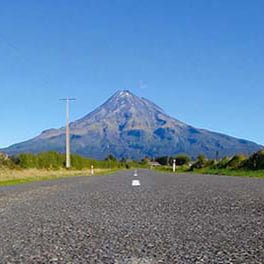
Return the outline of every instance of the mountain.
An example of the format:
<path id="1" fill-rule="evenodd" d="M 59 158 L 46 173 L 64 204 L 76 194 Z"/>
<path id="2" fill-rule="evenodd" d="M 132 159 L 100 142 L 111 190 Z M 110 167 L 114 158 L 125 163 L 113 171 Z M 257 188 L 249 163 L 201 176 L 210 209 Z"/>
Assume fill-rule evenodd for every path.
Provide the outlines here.
<path id="1" fill-rule="evenodd" d="M 166 155 L 173 155 L 179 153 L 185 153 L 193 157 L 202 153 L 213 159 L 218 151 L 219 157 L 239 153 L 249 154 L 258 150 L 263 147 L 252 142 L 205 130 L 195 128 L 169 116 L 158 106 L 145 98 L 140 98 L 130 92 L 125 90 L 116 93 L 102 105 L 92 112 L 80 119 L 70 124 L 71 134 L 71 149 L 73 153 L 77 153 L 84 156 L 102 159 L 111 154 L 119 158 L 123 157 L 136 159 L 140 159 L 146 156 L 151 157 Z M 65 128 L 51 129 L 44 131 L 38 136 L 28 141 L 16 144 L 2 150 L 8 154 L 15 154 L 23 152 L 30 152 L 35 153 L 52 150 L 62 152 L 64 152 L 65 140 Z"/>

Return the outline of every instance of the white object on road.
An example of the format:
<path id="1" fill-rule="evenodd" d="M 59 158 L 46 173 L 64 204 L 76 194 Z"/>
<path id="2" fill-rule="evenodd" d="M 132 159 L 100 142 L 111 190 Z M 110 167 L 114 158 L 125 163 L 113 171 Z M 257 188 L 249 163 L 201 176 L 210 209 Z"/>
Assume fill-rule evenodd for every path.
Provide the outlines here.
<path id="1" fill-rule="evenodd" d="M 136 171 L 135 169 L 134 176 L 138 176 L 137 169 Z"/>
<path id="2" fill-rule="evenodd" d="M 139 180 L 133 180 L 132 182 L 132 186 L 140 186 L 141 185 Z"/>

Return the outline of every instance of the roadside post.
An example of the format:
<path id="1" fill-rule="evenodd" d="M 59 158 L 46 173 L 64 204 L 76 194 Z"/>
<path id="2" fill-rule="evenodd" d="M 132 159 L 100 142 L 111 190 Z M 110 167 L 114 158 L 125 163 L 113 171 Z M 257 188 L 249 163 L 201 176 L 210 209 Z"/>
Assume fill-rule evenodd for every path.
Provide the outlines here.
<path id="1" fill-rule="evenodd" d="M 173 172 L 177 171 L 176 170 L 176 160 L 174 158 L 173 163 Z"/>
<path id="2" fill-rule="evenodd" d="M 91 165 L 91 175 L 94 175 L 94 167 L 95 166 Z"/>

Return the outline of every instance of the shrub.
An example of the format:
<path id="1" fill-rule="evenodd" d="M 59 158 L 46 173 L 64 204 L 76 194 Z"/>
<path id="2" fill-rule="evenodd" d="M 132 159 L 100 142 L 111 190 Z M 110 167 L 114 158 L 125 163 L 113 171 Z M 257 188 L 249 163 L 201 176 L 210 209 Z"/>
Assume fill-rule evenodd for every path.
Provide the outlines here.
<path id="1" fill-rule="evenodd" d="M 59 153 L 53 152 L 46 152 L 38 154 L 35 156 L 36 160 L 36 167 L 42 169 L 58 169 L 63 167 L 65 163 L 65 155 Z"/>
<path id="2" fill-rule="evenodd" d="M 204 168 L 206 166 L 207 160 L 205 156 L 203 155 L 199 155 L 197 158 L 196 162 L 192 165 L 190 169 L 191 169 L 191 170 Z"/>
<path id="3" fill-rule="evenodd" d="M 176 163 L 176 165 L 180 166 L 188 164 L 190 161 L 191 160 L 189 156 L 184 154 L 180 154 L 175 157 Z"/>
<path id="4" fill-rule="evenodd" d="M 116 161 L 118 160 L 114 157 L 115 156 L 111 154 L 107 156 L 105 160 L 106 161 Z"/>
<path id="5" fill-rule="evenodd" d="M 226 168 L 238 169 L 240 168 L 242 163 L 246 160 L 246 157 L 243 155 L 237 155 L 233 156 L 228 162 L 227 161 Z"/>
<path id="6" fill-rule="evenodd" d="M 32 154 L 26 153 L 22 153 L 17 156 L 18 161 L 18 165 L 23 168 L 35 168 L 37 167 L 36 156 L 35 156 Z"/>
<path id="7" fill-rule="evenodd" d="M 164 166 L 170 165 L 169 164 L 170 157 L 166 156 L 163 156 L 155 158 L 155 161 Z"/>
<path id="8" fill-rule="evenodd" d="M 15 168 L 16 166 L 16 165 L 13 161 L 13 160 L 9 158 L 6 154 L 2 153 L 0 153 L 0 167 Z"/>
<path id="9" fill-rule="evenodd" d="M 215 166 L 216 161 L 214 160 L 206 160 L 204 167 L 211 167 L 211 168 Z"/>
<path id="10" fill-rule="evenodd" d="M 223 169 L 227 168 L 227 165 L 230 160 L 230 158 L 226 157 L 222 158 L 220 161 L 219 160 L 215 166 L 216 169 Z"/>
<path id="11" fill-rule="evenodd" d="M 45 153 L 33 154 L 21 154 L 16 157 L 16 161 L 18 165 L 22 168 L 28 168 L 51 169 L 57 169 L 65 167 L 65 154 L 54 152 L 43 152 Z M 121 163 L 115 159 L 110 159 L 103 161 L 99 161 L 85 158 L 79 155 L 73 154 L 71 157 L 71 167 L 75 169 L 79 169 L 90 168 L 92 164 L 94 167 L 101 168 L 113 168 L 122 167 Z"/>
<path id="12" fill-rule="evenodd" d="M 241 168 L 248 169 L 256 170 L 263 169 L 264 169 L 264 150 L 262 150 L 255 153 L 252 155 L 246 160 L 241 164 Z"/>

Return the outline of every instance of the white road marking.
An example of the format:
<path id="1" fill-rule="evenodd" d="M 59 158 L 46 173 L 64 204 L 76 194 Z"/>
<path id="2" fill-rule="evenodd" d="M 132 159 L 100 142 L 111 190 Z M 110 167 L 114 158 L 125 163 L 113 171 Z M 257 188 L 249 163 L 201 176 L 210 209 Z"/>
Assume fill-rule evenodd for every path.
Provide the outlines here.
<path id="1" fill-rule="evenodd" d="M 133 180 L 132 182 L 132 186 L 140 186 L 141 185 L 139 180 Z"/>
<path id="2" fill-rule="evenodd" d="M 134 174 L 135 177 L 139 176 L 138 175 L 137 171 L 135 171 Z"/>

